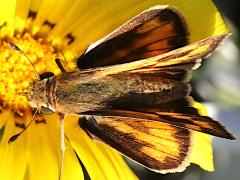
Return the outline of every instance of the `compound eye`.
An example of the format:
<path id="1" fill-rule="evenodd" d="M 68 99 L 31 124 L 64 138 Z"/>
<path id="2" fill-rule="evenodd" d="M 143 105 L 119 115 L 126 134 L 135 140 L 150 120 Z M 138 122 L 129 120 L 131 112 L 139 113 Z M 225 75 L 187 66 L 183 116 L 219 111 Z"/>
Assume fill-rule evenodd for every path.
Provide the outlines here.
<path id="1" fill-rule="evenodd" d="M 54 113 L 55 112 L 50 109 L 46 107 L 42 106 L 41 105 L 41 110 L 39 111 L 43 114 L 47 114 L 46 115 Z"/>
<path id="2" fill-rule="evenodd" d="M 52 77 L 53 75 L 54 77 L 54 73 L 50 72 L 43 72 L 45 73 L 40 74 L 40 78 L 41 80 Z"/>

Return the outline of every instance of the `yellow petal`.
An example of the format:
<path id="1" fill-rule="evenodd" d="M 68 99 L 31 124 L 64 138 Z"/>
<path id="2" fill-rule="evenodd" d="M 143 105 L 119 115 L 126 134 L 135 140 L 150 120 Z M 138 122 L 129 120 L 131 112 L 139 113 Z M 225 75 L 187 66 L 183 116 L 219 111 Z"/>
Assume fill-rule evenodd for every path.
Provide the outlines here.
<path id="1" fill-rule="evenodd" d="M 124 162 L 114 150 L 110 150 L 109 148 L 102 144 L 98 144 L 92 141 L 88 135 L 79 127 L 78 122 L 78 117 L 74 116 L 68 116 L 65 120 L 65 131 L 68 138 L 71 144 L 77 153 L 86 168 L 89 175 L 93 180 L 98 179 L 136 179 L 136 176 L 132 172 L 125 164 Z"/>
<path id="2" fill-rule="evenodd" d="M 66 149 L 64 158 L 63 175 L 63 180 L 73 180 L 80 179 L 78 180 L 84 179 L 84 177 L 82 169 L 76 154 L 75 154 L 74 150 L 69 141 L 65 138 L 65 143 Z"/>
<path id="3" fill-rule="evenodd" d="M 37 124 L 33 123 L 27 131 L 27 148 L 26 155 L 27 153 L 28 173 L 28 179 L 40 180 L 45 179 L 58 179 L 59 174 L 60 162 L 60 138 L 59 117 L 56 115 L 50 115 L 48 116 L 44 116 L 46 124 L 42 119 L 42 122 Z M 83 174 L 80 165 L 76 156 L 73 150 L 67 141 L 66 142 L 67 148 L 65 154 L 64 164 L 63 171 L 63 179 L 83 179 Z"/>
<path id="4" fill-rule="evenodd" d="M 194 143 L 192 155 L 191 160 L 191 162 L 197 164 L 202 168 L 205 170 L 210 171 L 214 171 L 213 154 L 212 146 L 211 142 L 211 138 L 209 135 L 202 133 L 198 132 L 194 132 Z"/>
<path id="5" fill-rule="evenodd" d="M 192 153 L 191 158 L 191 162 L 197 164 L 202 168 L 208 171 L 214 171 L 213 156 L 213 152 L 210 135 L 194 131 L 193 132 L 193 140 L 194 138 Z M 203 105 L 202 105 L 199 103 L 195 102 L 194 105 L 194 107 L 198 109 L 200 114 L 204 116 L 205 115 L 207 115 L 207 112 Z"/>
<path id="6" fill-rule="evenodd" d="M 12 136 L 13 135 L 17 133 L 21 130 L 20 128 L 16 128 L 15 123 L 16 117 L 12 114 L 14 113 L 8 113 L 8 117 L 4 113 L 0 115 L 0 119 L 8 119 L 4 128 L 4 132 L 0 143 L 0 175 L 1 179 L 8 180 L 22 180 L 24 177 L 27 164 L 26 163 L 26 138 L 24 135 L 19 138 L 16 142 L 9 145 L 8 141 Z"/>
<path id="7" fill-rule="evenodd" d="M 52 35 L 62 36 L 63 37 L 70 33 L 76 40 L 68 47 L 77 54 L 79 54 L 87 48 L 90 44 L 103 37 L 124 23 L 144 10 L 156 5 L 171 5 L 177 7 L 183 14 L 188 24 L 190 33 L 190 38 L 191 42 L 206 38 L 206 37 L 222 33 L 226 33 L 228 31 L 219 12 L 217 10 L 212 1 L 208 0 L 193 0 L 189 1 L 183 0 L 177 0 L 141 1 L 141 3 L 136 0 L 129 1 L 125 0 L 119 1 L 102 0 L 101 2 L 83 1 L 79 4 L 75 3 L 74 9 L 78 9 L 78 11 L 74 10 L 66 12 L 64 20 L 56 26 L 52 32 Z"/>
<path id="8" fill-rule="evenodd" d="M 2 107 L 0 107 L 1 108 L 0 119 L 0 129 L 3 127 L 12 115 L 12 112 L 10 110 L 6 109 L 2 109 Z"/>
<path id="9" fill-rule="evenodd" d="M 10 0 L 8 1 L 0 1 L 0 5 L 1 9 L 0 14 L 0 25 L 1 29 L 0 34 L 2 36 L 11 34 L 11 36 L 14 32 L 14 18 L 16 6 L 16 0 Z"/>
<path id="10" fill-rule="evenodd" d="M 9 0 L 7 1 L 0 1 L 0 5 L 1 9 L 0 14 L 0 25 L 4 25 L 2 24 L 4 23 L 10 19 L 12 19 L 14 17 L 15 13 L 16 4 L 16 0 Z"/>
<path id="11" fill-rule="evenodd" d="M 115 167 L 115 171 L 117 171 L 118 177 L 123 180 L 126 179 L 138 179 L 135 175 L 130 169 L 120 154 L 115 150 L 106 145 L 101 143 L 97 141 L 95 142 L 99 149 L 100 148 L 104 154 L 106 154 L 111 161 L 113 167 Z"/>
<path id="12" fill-rule="evenodd" d="M 26 20 L 27 16 L 28 18 L 28 13 L 30 8 L 31 2 L 31 0 L 18 0 L 16 1 L 16 5 L 15 16 L 16 16 L 22 19 L 22 20 Z"/>
<path id="13" fill-rule="evenodd" d="M 47 122 L 47 124 L 41 123 L 42 124 L 37 124 L 33 123 L 27 131 L 27 148 L 26 153 L 27 157 L 28 169 L 29 174 L 28 175 L 28 179 L 56 179 L 58 178 L 58 174 L 60 154 L 59 148 L 60 146 L 57 139 L 58 133 L 57 128 L 54 128 L 54 121 L 52 122 Z"/>

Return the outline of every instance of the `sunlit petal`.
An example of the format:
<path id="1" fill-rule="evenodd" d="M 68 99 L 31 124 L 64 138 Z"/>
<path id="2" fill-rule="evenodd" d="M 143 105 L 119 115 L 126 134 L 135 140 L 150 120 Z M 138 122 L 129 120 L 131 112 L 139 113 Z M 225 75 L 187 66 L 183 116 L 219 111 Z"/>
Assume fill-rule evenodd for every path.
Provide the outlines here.
<path id="1" fill-rule="evenodd" d="M 21 130 L 21 128 L 16 127 L 15 121 L 16 122 L 19 118 L 15 117 L 13 113 L 3 113 L 0 115 L 0 119 L 7 119 L 6 123 L 4 127 L 4 131 L 0 144 L 0 175 L 1 179 L 8 180 L 17 179 L 15 180 L 20 180 L 24 177 L 27 165 L 26 158 L 26 139 L 25 135 L 21 136 L 17 142 L 16 143 L 8 144 L 8 141 L 10 138 Z"/>

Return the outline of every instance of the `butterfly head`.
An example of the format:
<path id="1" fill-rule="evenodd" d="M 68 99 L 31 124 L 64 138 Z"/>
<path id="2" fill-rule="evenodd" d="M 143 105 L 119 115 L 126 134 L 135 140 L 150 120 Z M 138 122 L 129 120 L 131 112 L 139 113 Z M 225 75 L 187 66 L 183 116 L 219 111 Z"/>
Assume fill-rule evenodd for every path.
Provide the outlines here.
<path id="1" fill-rule="evenodd" d="M 54 75 L 54 74 L 50 72 L 46 72 L 40 75 L 40 80 L 35 80 L 30 83 L 28 96 L 27 97 L 29 101 L 29 103 L 31 107 L 39 109 L 40 112 L 44 114 L 50 114 L 54 112 L 55 110 L 52 104 L 51 91 L 50 91 Z"/>

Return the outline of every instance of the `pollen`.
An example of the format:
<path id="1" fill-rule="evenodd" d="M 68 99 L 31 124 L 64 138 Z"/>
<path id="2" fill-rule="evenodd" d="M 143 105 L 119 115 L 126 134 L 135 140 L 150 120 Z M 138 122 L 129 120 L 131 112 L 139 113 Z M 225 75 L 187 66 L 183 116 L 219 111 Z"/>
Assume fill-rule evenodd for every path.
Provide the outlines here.
<path id="1" fill-rule="evenodd" d="M 55 59 L 58 58 L 63 59 L 62 54 L 53 44 L 42 36 L 36 35 L 38 34 L 33 35 L 29 30 L 24 29 L 24 31 L 15 33 L 12 37 L 8 35 L 1 37 L 0 48 L 0 66 L 1 64 L 0 73 L 0 105 L 3 108 L 8 108 L 20 115 L 23 115 L 26 111 L 30 109 L 29 104 L 27 98 L 22 94 L 28 91 L 29 83 L 34 79 L 36 79 L 33 68 L 30 63 L 22 53 L 14 50 L 9 46 L 9 42 L 16 44 L 21 50 L 25 54 L 26 54 L 33 64 L 38 73 L 40 74 L 46 71 L 51 71 L 56 75 L 60 73 L 60 71 L 55 63 Z M 2 35 L 1 31 L 5 29 L 1 27 L 0 32 Z"/>

